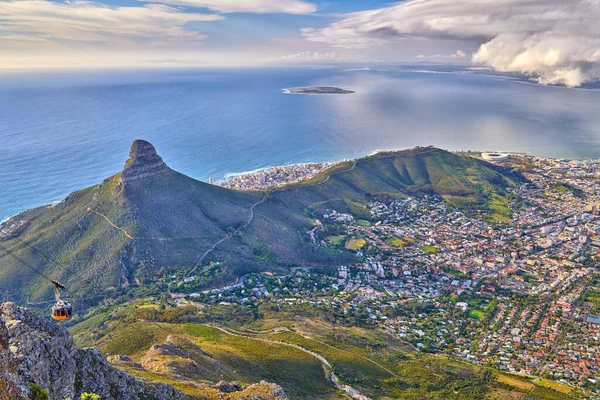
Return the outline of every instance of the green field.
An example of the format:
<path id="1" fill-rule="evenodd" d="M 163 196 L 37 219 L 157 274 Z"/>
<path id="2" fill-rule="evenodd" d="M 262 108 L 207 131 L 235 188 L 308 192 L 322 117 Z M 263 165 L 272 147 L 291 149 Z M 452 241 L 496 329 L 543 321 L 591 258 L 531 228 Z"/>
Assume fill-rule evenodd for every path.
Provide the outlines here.
<path id="1" fill-rule="evenodd" d="M 333 245 L 337 245 L 341 243 L 344 239 L 344 236 L 335 235 L 333 236 L 328 236 L 327 239 L 328 243 Z"/>
<path id="2" fill-rule="evenodd" d="M 469 311 L 469 317 L 476 319 L 480 319 L 484 317 L 486 314 L 485 312 L 481 310 L 472 309 L 470 310 Z"/>
<path id="3" fill-rule="evenodd" d="M 395 247 L 403 247 L 409 244 L 404 240 L 397 237 L 392 237 L 394 238 L 389 238 L 387 241 L 388 244 Z"/>
<path id="4" fill-rule="evenodd" d="M 355 251 L 359 250 L 367 244 L 366 240 L 365 240 L 361 238 L 353 238 L 348 241 L 345 245 L 346 249 Z"/>
<path id="5" fill-rule="evenodd" d="M 163 342 L 170 336 L 187 354 L 183 359 L 172 356 L 153 357 L 155 365 L 167 367 L 177 365 L 185 367 L 192 358 L 196 366 L 193 372 L 183 375 L 167 372 L 157 373 L 130 365 L 120 366 L 126 371 L 141 378 L 165 382 L 202 399 L 212 399 L 215 393 L 207 384 L 223 379 L 248 384 L 264 380 L 281 385 L 291 399 L 340 399 L 344 397 L 327 378 L 328 372 L 317 358 L 289 345 L 296 345 L 325 357 L 330 362 L 334 372 L 341 380 L 375 399 L 482 399 L 489 395 L 501 393 L 511 397 L 521 393 L 534 393 L 541 399 L 553 399 L 566 398 L 560 389 L 543 382 L 536 383 L 519 377 L 502 377 L 495 379 L 495 372 L 488 373 L 486 369 L 449 358 L 416 353 L 411 346 L 379 330 L 333 325 L 299 311 L 275 312 L 266 309 L 250 323 L 239 322 L 225 333 L 213 326 L 186 322 L 168 323 L 138 319 L 142 315 L 148 318 L 154 310 L 161 319 L 173 315 L 187 320 L 195 314 L 176 313 L 174 309 L 161 310 L 148 301 L 139 301 L 113 312 L 98 312 L 71 328 L 79 345 L 98 345 L 104 353 L 130 355 L 134 362 L 140 362 L 152 344 Z M 237 315 L 242 311 L 239 306 L 209 306 L 196 312 L 198 318 L 217 314 L 222 321 L 243 321 Z"/>
<path id="6" fill-rule="evenodd" d="M 440 252 L 441 250 L 437 247 L 429 245 L 425 245 L 421 246 L 421 249 L 426 252 L 432 254 L 436 254 Z"/>

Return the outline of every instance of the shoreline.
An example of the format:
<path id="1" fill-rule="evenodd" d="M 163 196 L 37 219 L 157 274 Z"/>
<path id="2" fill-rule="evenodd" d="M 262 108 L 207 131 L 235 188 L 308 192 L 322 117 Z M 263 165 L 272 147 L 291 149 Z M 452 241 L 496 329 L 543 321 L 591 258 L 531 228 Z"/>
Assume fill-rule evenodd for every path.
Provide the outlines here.
<path id="1" fill-rule="evenodd" d="M 223 174 L 222 178 L 215 180 L 215 184 L 227 181 L 228 179 L 246 175 L 255 174 L 273 168 L 286 168 L 298 166 L 304 166 L 322 164 L 330 164 L 335 165 L 350 160 L 363 158 L 376 155 L 380 153 L 406 151 L 412 148 L 391 148 L 387 149 L 383 148 L 374 150 L 362 156 L 358 156 L 354 158 L 343 158 L 335 160 L 314 161 L 265 166 L 250 170 L 238 172 L 230 172 Z M 496 150 L 453 150 L 441 149 L 454 153 L 496 153 L 523 156 L 536 156 L 529 152 L 504 151 Z M 555 159 L 564 159 L 568 157 L 542 157 L 540 158 Z M 595 158 L 567 158 L 573 160 L 580 160 L 593 159 Z"/>
<path id="2" fill-rule="evenodd" d="M 327 164 L 336 164 L 344 161 L 344 159 L 332 161 L 312 162 L 306 162 L 294 163 L 279 165 L 274 165 L 262 167 L 253 170 L 238 172 L 227 173 L 222 176 L 225 178 L 214 182 L 216 183 L 225 181 L 230 178 L 234 178 L 236 177 L 258 173 L 269 169 L 282 168 L 286 168 L 298 166 L 305 166 Z"/>
<path id="3" fill-rule="evenodd" d="M 303 95 L 314 95 L 318 96 L 323 95 L 344 95 L 355 94 L 356 92 L 355 90 L 338 87 L 318 86 L 308 86 L 304 87 L 283 88 L 282 91 L 284 94 Z"/>
<path id="4" fill-rule="evenodd" d="M 331 161 L 329 160 L 310 162 L 293 163 L 281 165 L 269 166 L 261 167 L 253 170 L 237 172 L 225 173 L 221 179 L 215 180 L 213 184 L 217 186 L 237 177 L 248 175 L 256 174 L 272 168 L 289 168 L 297 166 L 332 164 L 331 166 L 346 161 L 375 155 L 379 153 L 390 152 L 397 152 L 411 149 L 409 148 L 391 148 L 387 149 L 377 149 L 370 152 L 363 156 L 356 156 L 352 158 L 344 158 Z M 521 156 L 529 156 L 547 159 L 560 160 L 571 160 L 575 161 L 596 160 L 600 158 L 586 157 L 541 157 L 529 152 L 506 151 L 494 150 L 476 150 L 470 149 L 466 150 L 452 150 L 442 149 L 454 153 L 464 153 L 468 154 L 483 153 L 497 153 Z M 0 220 L 0 225 L 25 212 L 41 207 L 55 206 L 64 200 L 64 198 L 59 200 L 54 200 L 50 202 L 29 207 Z M 190 176 L 193 179 L 208 183 L 209 182 Z"/>

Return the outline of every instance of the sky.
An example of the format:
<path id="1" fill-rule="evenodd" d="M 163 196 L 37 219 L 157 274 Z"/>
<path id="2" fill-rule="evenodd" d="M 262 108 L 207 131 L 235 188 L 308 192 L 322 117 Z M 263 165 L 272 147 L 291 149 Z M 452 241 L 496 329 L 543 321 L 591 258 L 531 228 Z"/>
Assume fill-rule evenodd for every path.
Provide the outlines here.
<path id="1" fill-rule="evenodd" d="M 281 65 L 355 63 L 422 62 L 456 63 L 527 75 L 541 84 L 558 84 L 573 87 L 600 80 L 600 0 L 409 0 L 401 1 L 369 0 L 6 0 L 0 0 L 0 68 L 69 67 L 206 66 Z"/>

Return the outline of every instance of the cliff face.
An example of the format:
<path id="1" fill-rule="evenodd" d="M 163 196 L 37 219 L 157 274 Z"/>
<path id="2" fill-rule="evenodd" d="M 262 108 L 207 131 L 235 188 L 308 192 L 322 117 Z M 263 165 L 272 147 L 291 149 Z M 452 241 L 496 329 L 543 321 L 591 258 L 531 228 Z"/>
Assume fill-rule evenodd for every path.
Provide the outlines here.
<path id="1" fill-rule="evenodd" d="M 169 385 L 148 383 L 138 380 L 109 364 L 99 350 L 94 348 L 78 349 L 68 331 L 63 327 L 56 324 L 12 303 L 4 303 L 0 308 L 0 400 L 13 400 L 30 399 L 32 394 L 28 384 L 33 383 L 40 386 L 47 391 L 51 399 L 77 398 L 82 392 L 92 392 L 98 394 L 102 400 L 191 400 L 189 396 Z M 264 383 L 259 384 L 261 389 L 267 396 L 257 396 L 252 398 L 282 400 L 287 399 L 280 386 Z M 246 388 L 245 393 L 252 395 L 256 384 Z"/>
<path id="2" fill-rule="evenodd" d="M 51 398 L 73 398 L 83 392 L 93 392 L 99 395 L 102 399 L 133 400 L 152 398 L 158 400 L 189 400 L 188 396 L 168 385 L 162 384 L 149 384 L 139 381 L 110 365 L 97 349 L 78 349 L 71 336 L 66 329 L 36 315 L 26 309 L 18 307 L 13 303 L 5 303 L 0 308 L 0 373 L 9 386 L 15 389 L 6 399 L 26 399 L 30 394 L 27 383 L 34 383 L 45 389 Z"/>
<path id="3" fill-rule="evenodd" d="M 121 178 L 121 183 L 127 183 L 148 177 L 159 175 L 168 172 L 169 169 L 158 154 L 152 144 L 143 140 L 135 140 L 130 149 L 129 158 L 126 162 Z"/>

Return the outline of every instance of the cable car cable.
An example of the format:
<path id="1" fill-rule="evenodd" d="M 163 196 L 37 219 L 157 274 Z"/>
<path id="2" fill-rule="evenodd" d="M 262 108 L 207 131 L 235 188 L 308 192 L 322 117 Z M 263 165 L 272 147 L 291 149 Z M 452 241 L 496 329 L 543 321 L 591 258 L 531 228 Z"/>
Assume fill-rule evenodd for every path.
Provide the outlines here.
<path id="1" fill-rule="evenodd" d="M 5 253 L 18 261 L 22 264 L 30 269 L 35 273 L 41 277 L 54 284 L 55 281 L 54 281 L 27 262 L 12 252 L 12 250 L 8 249 L 2 245 L 0 243 L 0 249 L 4 250 Z"/>
<path id="2" fill-rule="evenodd" d="M 41 250 L 34 246 L 17 237 L 14 237 L 8 240 L 15 241 L 20 244 L 21 244 L 22 248 L 26 248 L 34 251 L 43 257 L 50 265 L 53 264 L 58 265 L 58 263 L 55 259 L 54 262 L 51 257 Z M 62 276 L 62 275 L 68 267 L 68 264 L 62 268 L 58 270 L 57 276 Z M 72 284 L 62 289 L 68 292 Z M 23 262 L 22 259 L 18 261 Z M 11 251 L 15 251 L 12 248 Z M 6 253 L 6 248 L 5 251 Z"/>
<path id="3" fill-rule="evenodd" d="M 18 237 L 13 237 L 8 240 L 15 241 L 20 244 L 25 248 L 27 248 L 33 250 L 37 253 L 39 254 L 49 262 L 51 263 L 53 262 L 50 257 L 44 252 L 29 243 L 26 242 Z"/>
<path id="4" fill-rule="evenodd" d="M 60 298 L 60 290 L 66 288 L 57 281 L 51 279 L 20 257 L 15 254 L 11 250 L 0 244 L 0 249 L 4 250 L 5 253 L 15 259 L 41 277 L 53 284 L 56 301 L 55 305 L 51 309 L 51 316 L 54 320 L 63 321 L 71 318 L 73 314 L 73 307 L 67 302 L 62 301 Z"/>

